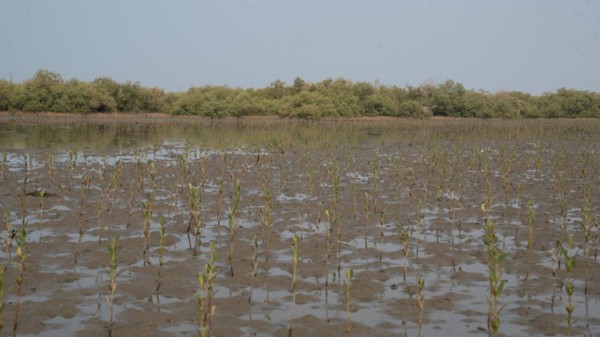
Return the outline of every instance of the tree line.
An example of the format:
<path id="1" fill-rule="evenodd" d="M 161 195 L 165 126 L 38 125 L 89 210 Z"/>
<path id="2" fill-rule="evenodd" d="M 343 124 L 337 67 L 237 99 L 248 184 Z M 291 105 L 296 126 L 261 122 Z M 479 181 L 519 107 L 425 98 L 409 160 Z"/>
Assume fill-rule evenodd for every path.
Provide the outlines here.
<path id="1" fill-rule="evenodd" d="M 309 83 L 298 77 L 290 85 L 278 80 L 263 88 L 248 89 L 214 86 L 193 87 L 184 92 L 168 92 L 158 88 L 148 88 L 132 82 L 119 83 L 107 77 L 99 77 L 88 83 L 76 79 L 64 80 L 59 73 L 39 69 L 31 79 L 18 83 L 0 79 L 0 111 L 97 113 L 110 112 L 160 112 L 178 115 L 196 115 L 216 118 L 228 116 L 271 115 L 309 119 L 324 117 L 386 116 L 423 118 L 437 116 L 492 118 L 517 118 L 600 117 L 600 93 L 563 88 L 537 96 L 517 91 L 505 91 L 493 93 L 465 89 L 461 83 L 450 80 L 438 85 L 430 84 L 403 87 L 378 85 L 367 82 L 353 82 L 342 78 L 325 80 L 315 83 Z"/>

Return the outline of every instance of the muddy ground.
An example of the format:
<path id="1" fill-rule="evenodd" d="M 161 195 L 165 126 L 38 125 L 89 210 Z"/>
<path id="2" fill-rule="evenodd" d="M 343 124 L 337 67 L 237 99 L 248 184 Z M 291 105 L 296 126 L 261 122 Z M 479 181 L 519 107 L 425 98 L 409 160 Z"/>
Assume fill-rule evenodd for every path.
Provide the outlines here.
<path id="1" fill-rule="evenodd" d="M 548 134 L 526 132 L 483 139 L 469 126 L 444 131 L 443 124 L 410 133 L 378 132 L 377 126 L 359 131 L 358 142 L 330 142 L 297 144 L 265 140 L 264 145 L 210 149 L 200 142 L 172 137 L 159 143 L 98 149 L 87 146 L 20 147 L 1 146 L 7 158 L 0 186 L 3 237 L 8 238 L 12 230 L 27 229 L 26 260 L 17 331 L 21 336 L 108 336 L 109 254 L 106 245 L 112 238 L 119 237 L 118 271 L 112 336 L 197 336 L 199 312 L 195 293 L 202 294 L 196 278 L 209 258 L 211 242 L 216 246 L 215 314 L 213 336 L 288 336 L 291 327 L 293 336 L 330 336 L 346 334 L 345 271 L 351 269 L 350 336 L 418 336 L 478 335 L 487 334 L 488 270 L 483 228 L 487 217 L 495 221 L 501 249 L 509 254 L 502 265 L 506 286 L 501 298 L 501 336 L 567 335 L 565 282 L 568 278 L 563 263 L 554 279 L 552 253 L 558 239 L 565 246 L 568 233 L 574 236 L 576 245 L 574 334 L 600 335 L 600 268 L 596 259 L 600 205 L 600 140 L 583 125 L 581 134 L 560 133 L 560 124 L 546 121 Z M 12 333 L 17 296 L 16 241 L 7 239 L 0 256 L 8 264 L 4 280 L 4 335 Z M 194 234 L 188 235 L 190 220 L 190 185 L 200 190 L 200 229 L 198 254 L 194 254 Z M 144 212 L 153 201 L 149 239 L 148 264 L 144 265 Z M 425 279 L 423 325 L 418 325 L 417 277 Z M 298 234 L 298 281 L 292 296 L 293 236 Z M 235 206 L 237 180 L 241 191 L 231 240 L 229 210 Z M 272 195 L 272 226 L 263 222 L 267 191 Z M 257 276 L 252 280 L 253 237 L 257 236 Z M 591 232 L 586 246 L 581 225 L 588 214 Z M 408 258 L 404 255 L 401 231 L 410 232 Z M 164 248 L 161 255 L 159 231 L 162 218 L 165 227 Z M 497 133 L 504 132 L 513 122 L 498 121 Z M 531 241 L 529 245 L 529 217 L 533 218 Z M 232 273 L 228 258 L 233 241 Z"/>

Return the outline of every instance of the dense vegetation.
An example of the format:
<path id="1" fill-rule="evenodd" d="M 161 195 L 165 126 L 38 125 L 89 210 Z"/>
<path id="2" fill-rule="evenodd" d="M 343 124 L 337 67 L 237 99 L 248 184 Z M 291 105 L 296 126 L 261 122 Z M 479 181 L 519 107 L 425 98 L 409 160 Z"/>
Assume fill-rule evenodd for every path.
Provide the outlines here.
<path id="1" fill-rule="evenodd" d="M 266 88 L 252 89 L 231 88 L 224 86 L 191 87 L 187 92 L 166 92 L 159 88 L 147 88 L 132 82 L 119 83 L 107 77 L 102 77 L 89 82 L 73 79 L 66 81 L 57 73 L 40 69 L 32 78 L 19 84 L 0 79 L 0 111 L 51 112 L 162 112 L 213 117 L 256 115 L 274 115 L 312 119 L 328 116 L 341 117 L 366 116 L 427 117 L 433 116 L 518 118 L 557 117 L 600 117 L 600 93 L 563 88 L 538 96 L 516 91 L 505 91 L 496 93 L 468 90 L 460 83 L 449 80 L 439 85 L 425 84 L 418 87 L 379 86 L 366 82 L 354 82 L 344 79 L 327 79 L 317 83 L 309 83 L 297 77 L 291 85 L 278 80 Z"/>

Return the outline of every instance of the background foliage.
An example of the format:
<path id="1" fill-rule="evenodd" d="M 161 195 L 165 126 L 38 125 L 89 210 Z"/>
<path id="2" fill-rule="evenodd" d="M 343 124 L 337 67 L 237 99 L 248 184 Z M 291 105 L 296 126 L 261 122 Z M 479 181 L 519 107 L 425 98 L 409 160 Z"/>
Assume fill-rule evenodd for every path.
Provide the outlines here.
<path id="1" fill-rule="evenodd" d="M 75 112 L 84 113 L 107 112 L 164 112 L 174 114 L 196 115 L 217 118 L 227 116 L 267 115 L 311 119 L 317 119 L 321 117 L 384 116 L 425 118 L 430 116 L 522 118 L 600 117 L 600 93 L 561 88 L 556 91 L 537 96 L 522 92 L 508 91 L 493 93 L 465 89 L 461 83 L 448 80 L 441 84 L 424 84 L 418 87 L 383 86 L 366 82 L 353 82 L 342 78 L 325 80 L 315 83 L 309 83 L 298 77 L 289 85 L 279 80 L 264 88 L 254 89 L 245 89 L 216 86 L 193 87 L 185 92 L 166 92 L 159 88 L 147 88 L 132 82 L 119 83 L 107 77 L 101 77 L 87 83 L 76 79 L 63 80 L 60 74 L 46 70 L 38 70 L 32 78 L 22 83 L 14 83 L 0 79 L 0 111 L 51 112 Z"/>

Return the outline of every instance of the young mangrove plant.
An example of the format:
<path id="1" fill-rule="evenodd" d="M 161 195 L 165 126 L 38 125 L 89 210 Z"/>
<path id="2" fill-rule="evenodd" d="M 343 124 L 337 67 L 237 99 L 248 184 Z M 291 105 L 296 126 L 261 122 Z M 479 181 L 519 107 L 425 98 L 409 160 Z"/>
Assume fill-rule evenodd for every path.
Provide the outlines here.
<path id="1" fill-rule="evenodd" d="M 350 268 L 345 270 L 345 281 L 343 282 L 345 291 L 345 299 L 346 319 L 346 323 L 345 330 L 347 336 L 350 333 L 351 327 L 351 284 L 354 273 L 352 268 Z"/>
<path id="2" fill-rule="evenodd" d="M 267 263 L 269 261 L 270 249 L 270 243 L 271 227 L 273 222 L 272 215 L 272 195 L 269 186 L 268 182 L 265 180 L 263 183 L 263 192 L 265 204 L 260 210 L 261 216 L 261 227 L 263 231 L 263 244 L 266 240 L 266 248 L 265 257 Z"/>
<path id="3" fill-rule="evenodd" d="M 4 307 L 4 277 L 6 270 L 6 263 L 2 263 L 0 266 L 0 332 L 2 331 L 4 323 L 3 315 Z"/>
<path id="4" fill-rule="evenodd" d="M 341 272 L 342 250 L 342 233 L 341 224 L 340 213 L 336 212 L 334 214 L 334 222 L 336 223 L 337 233 L 337 257 L 338 263 L 337 270 L 338 280 L 338 284 L 342 283 L 341 282 Z"/>
<path id="5" fill-rule="evenodd" d="M 52 154 L 48 154 L 47 157 L 47 174 L 48 182 L 50 185 L 54 183 L 54 158 Z"/>
<path id="6" fill-rule="evenodd" d="M 143 209 L 143 216 L 144 220 L 143 231 L 144 238 L 143 245 L 143 258 L 144 266 L 149 265 L 149 252 L 150 240 L 149 236 L 154 204 L 154 200 L 153 193 L 149 193 L 148 200 L 142 203 Z"/>
<path id="7" fill-rule="evenodd" d="M 328 169 L 328 173 L 331 181 L 332 191 L 332 206 L 331 211 L 333 214 L 338 213 L 338 207 L 339 187 L 340 183 L 338 163 L 337 162 L 337 158 L 334 157 Z"/>
<path id="8" fill-rule="evenodd" d="M 114 171 L 106 188 L 106 211 L 110 211 L 112 203 L 116 200 L 116 193 L 118 186 L 118 182 L 119 182 L 123 167 L 121 160 L 119 160 L 116 164 Z"/>
<path id="9" fill-rule="evenodd" d="M 39 219 L 40 223 L 40 230 L 39 243 L 41 243 L 43 235 L 44 216 L 44 212 L 45 204 L 44 199 L 46 195 L 46 193 L 44 189 L 42 189 L 39 194 L 40 196 L 40 215 Z"/>
<path id="10" fill-rule="evenodd" d="M 253 246 L 253 252 L 251 264 L 251 281 L 248 302 L 251 302 L 255 280 L 258 274 L 258 267 L 259 263 L 258 256 L 258 236 L 255 234 L 252 242 Z"/>
<path id="11" fill-rule="evenodd" d="M 331 219 L 331 215 L 329 210 L 325 210 L 326 220 L 326 235 L 325 242 L 326 246 L 325 253 L 325 297 L 326 305 L 328 302 L 328 297 L 329 275 L 329 267 L 332 254 L 332 246 L 333 244 L 331 236 L 332 232 Z"/>
<path id="12" fill-rule="evenodd" d="M 534 204 L 533 200 L 529 200 L 528 205 L 528 239 L 527 248 L 528 250 L 533 248 L 533 244 L 534 222 L 534 217 L 535 213 Z"/>
<path id="13" fill-rule="evenodd" d="M 416 245 L 416 257 L 418 260 L 419 256 L 419 250 L 420 238 L 423 218 L 424 216 L 421 210 L 421 200 L 420 198 L 417 204 L 416 219 L 417 226 Z"/>
<path id="14" fill-rule="evenodd" d="M 376 150 L 374 151 L 373 160 L 373 210 L 376 214 L 377 212 L 378 189 L 378 151 Z"/>
<path id="15" fill-rule="evenodd" d="M 109 269 L 110 283 L 108 287 L 109 291 L 107 298 L 109 309 L 108 327 L 109 337 L 112 336 L 113 317 L 114 307 L 114 301 L 117 285 L 117 278 L 121 272 L 118 269 L 118 254 L 121 248 L 118 245 L 118 241 L 119 237 L 117 236 L 112 238 L 112 239 L 107 245 L 109 256 L 109 264 L 108 262 Z"/>
<path id="16" fill-rule="evenodd" d="M 369 193 L 365 192 L 364 204 L 365 224 L 365 237 L 364 248 L 366 249 L 368 245 L 368 236 L 370 219 L 369 218 Z"/>
<path id="17" fill-rule="evenodd" d="M 380 213 L 380 239 L 379 260 L 380 264 L 382 262 L 383 252 L 383 250 L 385 235 L 384 231 L 385 229 L 384 223 L 385 209 L 382 209 Z"/>
<path id="18" fill-rule="evenodd" d="M 485 233 L 483 240 L 487 250 L 488 277 L 489 281 L 489 294 L 486 299 L 488 304 L 488 330 L 492 336 L 497 336 L 499 331 L 501 321 L 500 318 L 500 313 L 503 308 L 499 305 L 499 300 L 505 285 L 506 281 L 502 279 L 503 271 L 502 264 L 508 254 L 501 250 L 499 240 L 496 234 L 496 222 L 488 215 L 484 229 Z"/>
<path id="19" fill-rule="evenodd" d="M 402 243 L 402 250 L 404 262 L 403 275 L 403 279 L 406 286 L 407 284 L 407 278 L 409 263 L 409 257 L 410 251 L 409 247 L 410 241 L 410 228 L 407 226 L 401 229 L 400 236 Z"/>
<path id="20" fill-rule="evenodd" d="M 195 295 L 199 310 L 199 314 L 198 323 L 199 327 L 198 334 L 199 337 L 210 337 L 214 319 L 216 307 L 213 303 L 215 293 L 214 286 L 217 274 L 216 258 L 215 251 L 215 245 L 211 241 L 210 248 L 210 256 L 205 263 L 204 270 L 203 272 L 197 274 L 197 282 L 199 286 L 199 290 Z"/>
<path id="21" fill-rule="evenodd" d="M 165 234 L 165 227 L 166 221 L 162 216 L 159 221 L 160 225 L 159 236 L 159 264 L 157 280 L 156 285 L 156 293 L 157 303 L 160 304 L 160 290 L 162 279 L 162 269 L 164 262 L 164 254 L 165 246 L 164 248 Z"/>
<path id="22" fill-rule="evenodd" d="M 2 171 L 3 179 L 6 180 L 7 180 L 7 154 L 6 150 L 4 150 L 2 156 Z"/>
<path id="23" fill-rule="evenodd" d="M 224 200 L 224 184 L 225 180 L 222 176 L 219 180 L 219 197 L 217 207 L 217 227 L 220 227 L 222 215 L 222 208 Z"/>
<path id="24" fill-rule="evenodd" d="M 27 257 L 26 250 L 26 240 L 27 234 L 26 229 L 26 225 L 27 224 L 23 223 L 20 228 L 15 234 L 15 238 L 17 246 L 17 251 L 16 251 L 18 267 L 18 273 L 16 281 L 17 285 L 17 290 L 15 302 L 14 316 L 13 331 L 13 336 L 15 336 L 18 328 L 19 316 L 20 302 L 20 298 L 22 294 L 23 288 L 23 282 L 24 274 L 26 267 L 26 261 Z"/>
<path id="25" fill-rule="evenodd" d="M 69 190 L 72 190 L 73 181 L 74 169 L 76 165 L 77 159 L 77 152 L 76 152 L 71 149 L 68 154 L 68 161 L 69 181 Z"/>
<path id="26" fill-rule="evenodd" d="M 420 337 L 422 328 L 423 318 L 425 300 L 423 290 L 424 292 L 424 286 L 425 282 L 423 278 L 419 276 L 417 279 L 417 296 L 416 294 L 417 305 L 419 309 L 419 319 L 418 321 L 419 325 L 419 329 L 418 336 Z"/>
<path id="27" fill-rule="evenodd" d="M 308 193 L 306 201 L 307 201 L 307 213 L 310 218 L 311 206 L 312 199 L 313 193 L 313 182 L 314 178 L 313 173 L 313 167 L 312 163 L 309 158 L 307 161 L 306 169 L 306 173 L 307 193 Z"/>
<path id="28" fill-rule="evenodd" d="M 573 236 L 569 234 L 567 240 L 568 240 L 568 244 L 567 248 L 561 245 L 561 250 L 564 260 L 564 264 L 567 275 L 565 282 L 565 290 L 567 297 L 567 303 L 565 307 L 567 314 L 566 318 L 567 326 L 567 336 L 570 337 L 572 332 L 572 324 L 574 323 L 572 317 L 575 307 L 573 303 L 574 285 L 574 279 L 573 274 L 576 267 L 576 254 L 574 250 L 574 241 Z"/>
<path id="29" fill-rule="evenodd" d="M 230 268 L 230 274 L 232 278 L 234 275 L 234 252 L 235 242 L 237 231 L 237 214 L 239 206 L 240 194 L 240 183 L 239 179 L 236 180 L 235 199 L 234 206 L 229 208 L 228 220 L 228 224 L 229 238 L 230 236 L 229 245 L 228 260 Z"/>
<path id="30" fill-rule="evenodd" d="M 190 218 L 187 230 L 188 240 L 189 240 L 190 231 L 193 230 L 193 234 L 194 240 L 193 247 L 190 241 L 190 248 L 193 252 L 193 256 L 197 256 L 199 253 L 199 249 L 201 242 L 201 220 L 200 216 L 201 194 L 201 187 L 189 183 L 188 188 L 189 192 Z"/>
<path id="31" fill-rule="evenodd" d="M 127 226 L 128 228 L 131 224 L 131 217 L 132 215 L 135 211 L 133 203 L 134 189 L 135 180 L 131 180 L 129 186 L 128 201 L 127 206 L 128 204 L 128 208 L 127 215 L 128 215 L 127 222 Z"/>
<path id="32" fill-rule="evenodd" d="M 562 245 L 560 239 L 556 241 L 556 247 L 552 250 L 551 254 L 552 262 L 552 272 L 554 283 L 551 304 L 551 312 L 554 313 L 554 302 L 556 293 L 556 289 L 558 286 L 558 273 L 560 269 L 561 264 L 562 252 Z"/>
<path id="33" fill-rule="evenodd" d="M 5 253 L 9 260 L 11 257 L 13 241 L 13 240 L 15 233 L 10 222 L 9 214 L 5 213 L 4 218 L 4 226 L 5 232 L 4 241 Z"/>
<path id="34" fill-rule="evenodd" d="M 583 250 L 585 267 L 585 278 L 584 293 L 587 297 L 588 293 L 589 269 L 590 252 L 591 250 L 590 244 L 591 232 L 594 224 L 591 221 L 591 217 L 592 207 L 590 193 L 590 188 L 589 184 L 584 184 L 584 198 L 585 202 L 581 210 L 582 217 L 583 221 L 581 222 L 580 226 L 583 232 Z"/>
<path id="35" fill-rule="evenodd" d="M 290 246 L 293 261 L 291 273 L 291 287 L 292 299 L 291 308 L 290 325 L 288 335 L 288 337 L 292 337 L 294 319 L 295 319 L 296 292 L 297 276 L 299 259 L 298 248 L 300 238 L 298 234 L 295 234 L 293 238 L 293 242 Z"/>

